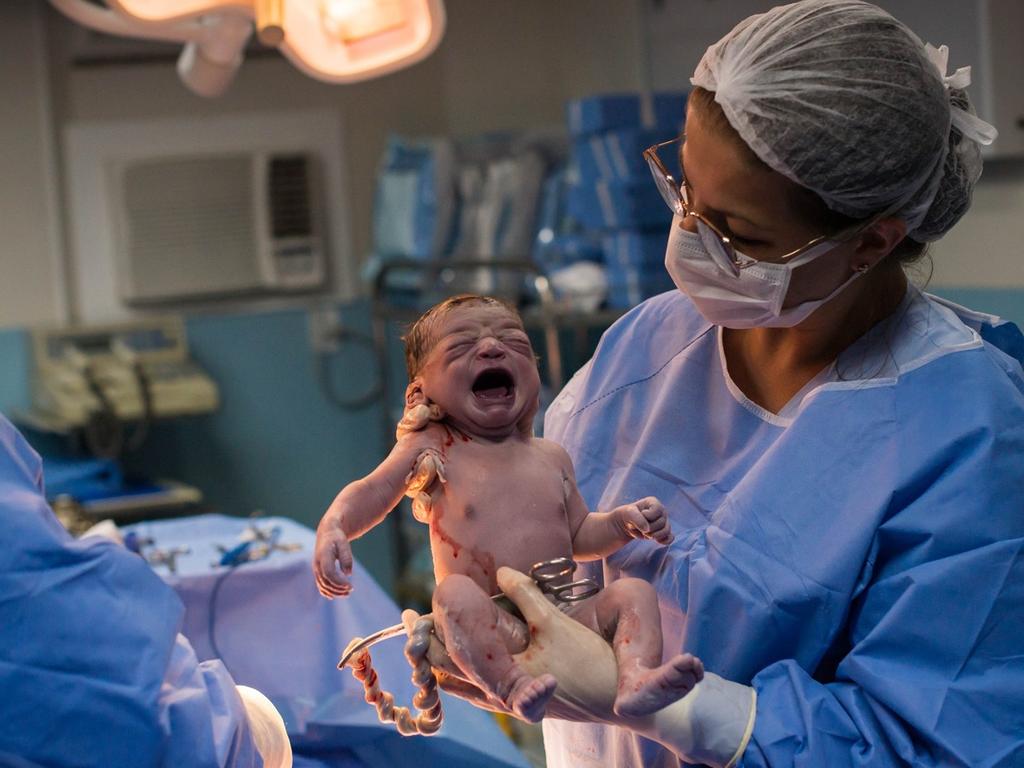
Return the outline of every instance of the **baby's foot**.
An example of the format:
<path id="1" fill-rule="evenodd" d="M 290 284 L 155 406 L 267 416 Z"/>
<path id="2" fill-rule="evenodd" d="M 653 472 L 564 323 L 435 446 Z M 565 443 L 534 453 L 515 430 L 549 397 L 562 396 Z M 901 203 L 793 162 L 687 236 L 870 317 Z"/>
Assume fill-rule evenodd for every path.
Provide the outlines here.
<path id="1" fill-rule="evenodd" d="M 519 717 L 530 722 L 538 722 L 543 718 L 545 709 L 556 688 L 556 679 L 550 674 L 544 674 L 537 679 L 525 674 L 514 683 L 505 703 Z"/>
<path id="2" fill-rule="evenodd" d="M 704 676 L 702 661 L 690 654 L 682 654 L 676 656 L 664 664 L 654 669 L 640 669 L 624 675 L 621 669 L 618 690 L 613 709 L 617 715 L 638 717 L 652 713 L 685 696 Z"/>

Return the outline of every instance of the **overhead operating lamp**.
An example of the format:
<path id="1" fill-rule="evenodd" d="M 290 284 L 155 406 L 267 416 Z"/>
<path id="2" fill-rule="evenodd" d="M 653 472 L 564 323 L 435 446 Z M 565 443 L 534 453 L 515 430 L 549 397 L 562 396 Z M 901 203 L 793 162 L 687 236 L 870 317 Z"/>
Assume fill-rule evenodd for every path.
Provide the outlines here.
<path id="1" fill-rule="evenodd" d="M 446 23 L 443 0 L 105 0 L 105 7 L 89 0 L 50 0 L 51 4 L 68 17 L 86 27 L 114 35 L 185 43 L 177 65 L 182 81 L 193 91 L 204 96 L 218 96 L 228 87 L 243 59 L 245 46 L 254 31 L 264 45 L 278 48 L 298 69 L 315 78 L 332 83 L 350 83 L 380 76 L 417 63 L 431 53 L 440 42 Z"/>

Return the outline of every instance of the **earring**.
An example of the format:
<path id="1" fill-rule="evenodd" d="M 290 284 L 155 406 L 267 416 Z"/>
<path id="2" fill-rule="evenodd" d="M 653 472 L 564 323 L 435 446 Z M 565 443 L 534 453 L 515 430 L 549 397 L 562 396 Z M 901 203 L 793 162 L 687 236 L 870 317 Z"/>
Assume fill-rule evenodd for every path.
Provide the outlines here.
<path id="1" fill-rule="evenodd" d="M 862 263 L 854 267 L 854 271 L 862 274 L 866 272 L 870 269 L 870 264 L 866 263 Z"/>

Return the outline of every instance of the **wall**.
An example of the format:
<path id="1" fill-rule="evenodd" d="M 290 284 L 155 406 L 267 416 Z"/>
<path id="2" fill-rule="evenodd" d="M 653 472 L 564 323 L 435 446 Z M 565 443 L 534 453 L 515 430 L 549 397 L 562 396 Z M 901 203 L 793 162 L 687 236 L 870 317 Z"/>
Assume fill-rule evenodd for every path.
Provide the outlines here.
<path id="1" fill-rule="evenodd" d="M 441 67 L 443 108 L 447 129 L 458 136 L 496 130 L 521 129 L 564 125 L 564 104 L 568 99 L 593 93 L 636 89 L 640 83 L 639 22 L 636 12 L 637 0 L 598 2 L 582 0 L 494 2 L 475 0 L 447 0 L 449 26 L 437 58 Z"/>
<path id="2" fill-rule="evenodd" d="M 57 180 L 54 170 L 53 137 L 43 29 L 42 4 L 35 0 L 7 0 L 4 4 L 0 26 L 0 102 L 2 109 L 0 136 L 0 226 L 2 230 L 0 263 L 0 327 L 39 322 L 55 322 L 63 313 L 62 266 L 60 262 L 60 232 L 55 199 Z"/>
<path id="3" fill-rule="evenodd" d="M 29 356 L 27 335 L 22 329 L 0 329 L 0 412 L 10 416 L 15 410 L 27 408 L 29 402 Z"/>
<path id="4" fill-rule="evenodd" d="M 987 290 L 998 296 L 1013 291 L 1018 292 L 1021 309 L 1016 312 L 1017 320 L 1024 320 L 1024 160 L 997 159 L 986 162 L 982 177 L 976 187 L 972 206 L 966 215 L 944 238 L 933 245 L 931 251 L 935 265 L 934 285 L 945 287 L 969 288 L 979 292 L 979 298 Z"/>

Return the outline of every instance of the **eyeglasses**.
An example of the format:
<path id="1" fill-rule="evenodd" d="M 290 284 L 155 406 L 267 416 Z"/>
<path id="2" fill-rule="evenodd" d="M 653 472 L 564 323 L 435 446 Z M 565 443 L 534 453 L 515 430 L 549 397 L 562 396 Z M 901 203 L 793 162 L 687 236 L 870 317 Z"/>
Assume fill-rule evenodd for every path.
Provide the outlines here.
<path id="1" fill-rule="evenodd" d="M 675 139 L 657 144 L 645 150 L 643 154 L 648 164 L 657 187 L 663 199 L 673 213 L 682 217 L 693 217 L 697 224 L 697 231 L 711 257 L 720 267 L 737 275 L 742 270 L 761 262 L 736 250 L 729 236 L 704 216 L 692 208 L 689 201 L 688 185 L 681 171 L 679 182 L 669 173 L 658 154 L 666 148 L 681 144 L 686 134 Z M 804 245 L 771 261 L 775 263 L 784 263 L 806 253 L 811 249 L 823 244 L 832 245 L 838 237 L 822 235 L 812 239 Z M 674 151 L 678 158 L 678 145 Z"/>

